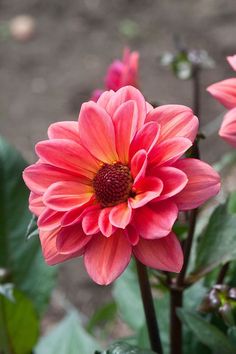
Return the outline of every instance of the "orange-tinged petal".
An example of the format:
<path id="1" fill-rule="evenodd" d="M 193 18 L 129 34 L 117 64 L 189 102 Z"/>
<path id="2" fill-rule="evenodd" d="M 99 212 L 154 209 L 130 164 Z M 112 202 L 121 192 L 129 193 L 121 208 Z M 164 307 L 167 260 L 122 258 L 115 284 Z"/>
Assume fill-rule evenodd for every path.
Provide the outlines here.
<path id="1" fill-rule="evenodd" d="M 181 270 L 183 263 L 183 254 L 181 246 L 175 234 L 171 233 L 167 236 L 159 239 L 153 240 L 147 240 L 140 238 L 138 244 L 133 248 L 133 252 L 136 258 L 141 262 L 149 267 L 160 270 L 179 273 Z"/>
<path id="2" fill-rule="evenodd" d="M 43 197 L 43 201 L 48 207 L 58 211 L 67 211 L 76 207 L 78 207 L 88 202 L 92 198 L 93 194 L 92 187 L 84 185 L 79 183 L 73 182 L 58 182 L 51 185 L 47 190 Z"/>
<path id="3" fill-rule="evenodd" d="M 122 203 L 112 207 L 112 208 L 109 215 L 109 220 L 114 227 L 125 229 L 126 227 L 129 223 L 131 219 L 132 215 L 132 209 L 129 204 L 130 203 Z"/>
<path id="4" fill-rule="evenodd" d="M 125 234 L 125 231 L 117 230 L 114 234 L 107 238 L 100 234 L 93 236 L 91 242 L 87 245 L 84 256 L 84 260 L 87 271 L 91 278 L 97 283 L 101 285 L 108 285 L 118 277 L 124 270 L 130 262 L 132 248 Z"/>
<path id="5" fill-rule="evenodd" d="M 111 163 L 118 160 L 118 156 L 116 151 L 115 140 L 115 135 L 114 126 L 111 118 L 106 111 L 94 102 L 90 101 L 82 105 L 79 117 L 79 132 L 83 146 L 88 149 L 91 154 L 99 160 L 106 163 Z"/>
<path id="6" fill-rule="evenodd" d="M 178 161 L 173 166 L 183 171 L 187 176 L 188 182 L 184 189 L 179 193 L 173 197 L 173 198 L 177 205 L 180 210 L 188 210 L 196 208 L 218 193 L 220 188 L 220 177 L 216 171 L 209 165 L 202 161 L 195 159 L 190 158 L 186 158 Z"/>

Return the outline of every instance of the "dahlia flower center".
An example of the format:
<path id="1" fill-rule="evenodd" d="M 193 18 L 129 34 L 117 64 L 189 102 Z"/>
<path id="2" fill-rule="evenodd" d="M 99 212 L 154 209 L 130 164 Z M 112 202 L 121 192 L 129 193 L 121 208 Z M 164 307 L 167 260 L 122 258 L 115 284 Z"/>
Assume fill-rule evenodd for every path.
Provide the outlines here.
<path id="1" fill-rule="evenodd" d="M 102 207 L 106 207 L 113 206 L 126 201 L 133 194 L 132 189 L 132 177 L 129 168 L 121 163 L 117 162 L 112 164 L 105 164 L 100 168 L 95 177 L 93 181 L 93 185 L 95 192 L 96 199 L 100 203 Z"/>

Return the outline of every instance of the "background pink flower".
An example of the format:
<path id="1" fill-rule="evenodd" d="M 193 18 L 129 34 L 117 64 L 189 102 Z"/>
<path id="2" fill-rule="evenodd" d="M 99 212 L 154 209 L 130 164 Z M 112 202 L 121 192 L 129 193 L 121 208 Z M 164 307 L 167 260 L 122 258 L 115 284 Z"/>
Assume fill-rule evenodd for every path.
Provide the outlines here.
<path id="1" fill-rule="evenodd" d="M 122 87 L 127 85 L 131 85 L 138 88 L 138 71 L 139 53 L 135 51 L 131 52 L 129 48 L 124 48 L 123 60 L 116 60 L 108 67 L 106 76 L 104 80 L 105 82 L 105 89 L 110 90 L 116 91 Z M 93 91 L 91 99 L 96 102 L 104 90 L 97 89 Z"/>
<path id="2" fill-rule="evenodd" d="M 220 177 L 209 165 L 196 159 L 182 158 L 194 141 L 198 128 L 198 120 L 188 107 L 177 105 L 166 105 L 153 109 L 136 88 L 129 86 L 120 89 L 116 92 L 110 91 L 104 92 L 96 103 L 91 101 L 83 104 L 79 116 L 78 122 L 60 122 L 51 125 L 48 130 L 49 139 L 36 144 L 36 151 L 40 161 L 24 170 L 23 178 L 31 191 L 30 202 L 30 210 L 38 216 L 38 224 L 44 257 L 48 264 L 54 264 L 83 254 L 86 269 L 93 280 L 99 284 L 109 284 L 120 275 L 127 266 L 133 253 L 144 264 L 157 269 L 179 273 L 183 262 L 183 256 L 180 244 L 172 229 L 178 215 L 178 211 L 196 208 L 218 192 L 220 187 Z"/>
<path id="3" fill-rule="evenodd" d="M 219 82 L 212 85 L 207 88 L 207 91 L 211 93 L 219 102 L 223 104 L 226 108 L 231 109 L 225 116 L 222 123 L 221 127 L 219 131 L 219 135 L 226 141 L 233 146 L 236 147 L 236 110 L 233 108 L 236 108 L 236 78 L 231 78 Z M 236 72 L 236 55 L 227 57 L 229 63 Z"/>

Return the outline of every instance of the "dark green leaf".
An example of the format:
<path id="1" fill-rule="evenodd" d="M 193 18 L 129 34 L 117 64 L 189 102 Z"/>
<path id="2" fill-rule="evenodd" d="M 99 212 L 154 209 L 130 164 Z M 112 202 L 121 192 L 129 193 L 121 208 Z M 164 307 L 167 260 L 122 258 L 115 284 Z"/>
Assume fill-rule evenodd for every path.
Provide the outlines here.
<path id="1" fill-rule="evenodd" d="M 228 209 L 229 213 L 236 214 L 236 192 L 232 192 L 229 197 L 228 205 Z"/>
<path id="2" fill-rule="evenodd" d="M 93 353 L 99 346 L 91 336 L 84 330 L 82 326 L 78 315 L 76 311 L 71 311 L 56 327 L 47 335 L 41 339 L 39 343 L 35 349 L 35 354 L 89 354 Z"/>
<path id="3" fill-rule="evenodd" d="M 225 335 L 225 334 L 221 332 L 218 328 L 209 323 L 195 313 L 191 311 L 182 309 L 178 309 L 178 314 L 182 322 L 186 324 L 187 327 L 192 331 L 199 341 L 207 346 L 217 354 L 235 354 L 236 349 Z"/>
<path id="4" fill-rule="evenodd" d="M 0 352 L 12 354 L 29 354 L 36 343 L 38 337 L 39 331 L 39 325 L 36 313 L 30 300 L 26 298 L 24 294 L 19 291 L 14 290 L 14 302 L 10 301 L 4 296 L 0 295 Z"/>
<path id="5" fill-rule="evenodd" d="M 229 339 L 236 348 L 236 327 L 234 326 L 232 327 L 230 327 L 227 332 L 227 335 Z"/>
<path id="6" fill-rule="evenodd" d="M 115 316 L 117 311 L 117 307 L 115 303 L 113 302 L 112 302 L 105 305 L 96 311 L 95 313 L 90 320 L 86 328 L 89 333 L 92 333 L 95 327 L 100 324 L 104 322 L 108 323 L 109 321 L 113 320 Z"/>
<path id="7" fill-rule="evenodd" d="M 32 237 L 37 236 L 38 236 L 38 234 L 37 219 L 35 215 L 32 215 L 30 222 L 28 225 L 26 233 L 26 238 L 29 239 Z"/>
<path id="8" fill-rule="evenodd" d="M 28 199 L 29 193 L 22 179 L 22 171 L 27 165 L 19 153 L 0 137 L 0 228 L 1 232 L 0 239 L 0 268 L 5 268 L 10 274 L 10 281 L 14 283 L 19 289 L 23 291 L 33 300 L 38 311 L 43 310 L 54 285 L 54 280 L 56 272 L 56 268 L 46 266 L 42 258 L 41 249 L 38 238 L 34 238 L 27 241 L 26 236 L 27 228 L 32 217 L 31 213 L 28 210 Z"/>
<path id="9" fill-rule="evenodd" d="M 102 354 L 157 354 L 153 352 L 153 351 L 145 349 L 141 349 L 135 346 L 132 346 L 126 343 L 122 342 L 115 342 L 117 343 L 113 343 L 109 348 L 109 349 L 99 353 Z M 96 354 L 97 352 L 93 353 Z"/>
<path id="10" fill-rule="evenodd" d="M 211 271 L 216 267 L 227 262 L 236 258 L 236 214 L 228 214 L 228 207 L 226 203 L 217 207 L 214 211 L 210 218 L 209 222 L 204 233 L 199 242 L 197 253 L 196 264 L 193 276 L 197 275 L 197 277 L 202 276 Z"/>

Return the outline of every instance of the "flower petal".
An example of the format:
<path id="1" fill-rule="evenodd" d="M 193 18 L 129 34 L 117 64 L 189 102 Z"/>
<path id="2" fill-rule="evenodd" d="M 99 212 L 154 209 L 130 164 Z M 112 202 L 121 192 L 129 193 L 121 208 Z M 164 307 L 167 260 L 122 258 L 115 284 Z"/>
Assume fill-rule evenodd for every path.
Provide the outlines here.
<path id="1" fill-rule="evenodd" d="M 228 143 L 234 147 L 236 147 L 236 108 L 235 108 L 231 110 L 225 115 L 220 129 L 219 132 L 220 137 L 222 138 Z"/>
<path id="2" fill-rule="evenodd" d="M 161 193 L 163 188 L 163 183 L 159 178 L 155 177 L 146 177 L 142 179 L 140 179 L 135 185 L 134 183 L 134 188 L 136 192 L 137 193 L 135 197 L 129 198 L 129 202 L 132 208 L 136 209 L 141 207 L 149 202 L 154 199 L 160 196 Z"/>
<path id="3" fill-rule="evenodd" d="M 45 262 L 49 265 L 54 265 L 65 261 L 81 255 L 81 253 L 79 252 L 72 253 L 64 255 L 59 253 L 56 246 L 56 240 L 59 229 L 54 229 L 56 230 L 49 231 L 45 231 L 39 230 L 39 235 L 41 243 L 43 255 L 45 259 Z"/>
<path id="4" fill-rule="evenodd" d="M 109 219 L 109 215 L 112 209 L 112 207 L 106 207 L 108 208 L 103 208 L 100 213 L 98 221 L 98 224 L 101 232 L 104 236 L 109 237 L 115 232 L 116 228 L 116 227 L 112 225 Z"/>
<path id="5" fill-rule="evenodd" d="M 83 146 L 78 144 L 73 141 L 65 139 L 55 139 L 39 142 L 36 146 L 36 152 L 42 161 L 55 166 L 87 177 L 93 179 L 95 174 L 98 170 L 100 166 L 97 160 L 93 157 L 90 154 Z"/>
<path id="6" fill-rule="evenodd" d="M 157 199 L 158 201 L 166 199 L 171 197 L 175 195 L 181 191 L 186 185 L 188 181 L 186 174 L 182 171 L 176 168 L 168 166 L 164 166 L 162 167 L 156 167 L 152 169 L 151 170 L 151 174 L 157 176 L 163 183 L 163 189 L 160 196 Z"/>
<path id="7" fill-rule="evenodd" d="M 61 222 L 62 216 L 65 214 L 62 212 L 54 211 L 54 210 L 47 208 L 45 208 L 45 209 L 40 215 L 37 222 L 38 226 L 41 230 L 52 230 L 57 228 L 61 226 Z"/>
<path id="8" fill-rule="evenodd" d="M 105 110 L 95 103 L 91 101 L 82 105 L 79 117 L 79 131 L 81 139 L 83 146 L 87 148 L 89 152 L 99 160 L 104 162 L 111 163 L 119 159 L 116 151 L 115 140 L 115 135 L 114 128 L 112 120 Z"/>
<path id="9" fill-rule="evenodd" d="M 171 164 L 177 160 L 190 148 L 192 144 L 190 140 L 186 138 L 178 137 L 174 138 L 171 138 L 166 140 L 159 144 L 155 145 L 155 147 L 153 148 L 149 154 L 149 158 L 150 164 L 154 165 L 159 166 L 166 164 Z"/>
<path id="10" fill-rule="evenodd" d="M 82 222 L 82 226 L 83 230 L 86 235 L 91 235 L 95 234 L 99 232 L 98 220 L 101 210 L 99 206 L 96 207 L 91 210 L 89 210 L 83 217 Z"/>
<path id="11" fill-rule="evenodd" d="M 139 150 L 133 157 L 131 161 L 131 174 L 134 180 L 134 183 L 136 183 L 140 180 L 139 179 L 145 176 L 145 174 L 147 166 L 147 154 L 145 150 Z"/>
<path id="12" fill-rule="evenodd" d="M 215 98 L 227 108 L 230 109 L 236 107 L 236 78 L 230 78 L 213 84 L 207 88 L 207 91 Z"/>
<path id="13" fill-rule="evenodd" d="M 107 106 L 111 98 L 114 94 L 114 91 L 112 90 L 107 91 L 103 92 L 99 98 L 98 97 L 97 104 L 100 106 L 105 109 L 106 109 Z"/>
<path id="14" fill-rule="evenodd" d="M 91 200 L 83 205 L 72 209 L 66 212 L 63 217 L 61 221 L 61 224 L 63 227 L 68 226 L 79 223 L 81 222 L 84 215 L 89 211 L 95 208 L 97 208 L 97 205 L 93 205 L 94 200 L 92 198 Z"/>
<path id="15" fill-rule="evenodd" d="M 146 122 L 153 121 L 160 124 L 161 128 L 159 142 L 170 138 L 177 137 L 183 137 L 187 138 L 193 142 L 196 136 L 198 130 L 199 122 L 197 117 L 193 113 L 191 109 L 185 106 L 181 105 L 162 105 L 150 111 L 146 118 Z"/>
<path id="16" fill-rule="evenodd" d="M 97 283 L 101 285 L 108 285 L 118 277 L 124 270 L 127 266 L 130 261 L 131 255 L 131 246 L 124 233 L 125 231 L 117 230 L 111 237 L 107 238 L 100 234 L 92 237 L 92 242 L 88 244 L 85 251 L 84 260 L 87 271 L 91 278 Z"/>
<path id="17" fill-rule="evenodd" d="M 131 244 L 132 245 L 134 246 L 138 244 L 139 240 L 139 234 L 136 229 L 133 225 L 129 224 L 128 226 L 127 224 L 126 232 L 127 230 L 127 235 L 128 239 Z"/>
<path id="18" fill-rule="evenodd" d="M 133 252 L 136 258 L 141 262 L 149 267 L 160 270 L 179 273 L 181 270 L 183 263 L 183 253 L 179 241 L 174 233 L 170 233 L 169 235 L 160 239 L 152 240 L 147 240 L 140 238 L 139 243 L 133 248 Z"/>
<path id="19" fill-rule="evenodd" d="M 76 207 L 78 207 L 88 202 L 92 198 L 93 194 L 92 187 L 84 185 L 79 183 L 73 182 L 58 182 L 53 184 L 48 188 L 43 197 L 43 200 L 46 205 L 51 208 L 58 211 L 66 211 Z"/>
<path id="20" fill-rule="evenodd" d="M 169 201 L 165 201 L 154 203 L 150 203 L 149 205 L 139 209 L 136 209 L 133 220 L 134 225 L 141 236 L 146 239 L 155 239 L 167 236 L 170 232 L 177 218 L 178 214 L 178 209 L 175 203 Z"/>
<path id="21" fill-rule="evenodd" d="M 178 161 L 173 166 L 183 171 L 187 175 L 188 181 L 186 186 L 180 193 L 173 197 L 173 198 L 177 205 L 180 210 L 188 210 L 196 208 L 218 193 L 220 188 L 220 177 L 216 171 L 209 165 L 199 160 L 190 158 L 186 158 Z"/>
<path id="22" fill-rule="evenodd" d="M 131 144 L 130 149 L 130 157 L 133 157 L 135 153 L 139 150 L 144 149 L 147 153 L 148 154 L 149 152 L 157 142 L 160 132 L 160 125 L 155 122 L 149 122 L 144 125 L 137 133 Z"/>
<path id="23" fill-rule="evenodd" d="M 132 210 L 129 204 L 130 203 L 122 203 L 112 207 L 111 211 L 109 215 L 109 219 L 112 225 L 118 227 L 116 228 L 120 228 L 125 229 L 126 227 L 129 223 L 131 219 L 132 215 Z"/>
<path id="24" fill-rule="evenodd" d="M 80 182 L 85 184 L 89 184 L 90 180 L 83 176 L 74 175 L 69 172 L 51 165 L 46 164 L 42 163 L 38 163 L 31 165 L 24 170 L 23 174 L 23 178 L 25 182 L 29 189 L 36 193 L 44 193 L 48 187 L 52 184 L 56 182 L 63 181 L 75 181 Z"/>
<path id="25" fill-rule="evenodd" d="M 120 106 L 116 111 L 113 117 L 113 119 L 115 130 L 116 144 L 116 148 L 119 158 L 120 162 L 127 163 L 129 160 L 129 150 L 130 144 L 136 132 L 137 126 L 137 121 L 138 115 L 137 106 L 135 101 L 127 101 Z"/>
<path id="26" fill-rule="evenodd" d="M 121 104 L 125 102 L 130 100 L 134 100 L 136 102 L 138 110 L 138 121 L 137 125 L 138 129 L 142 127 L 143 124 L 146 117 L 146 104 L 145 100 L 143 96 L 139 90 L 132 86 L 125 86 L 116 91 L 108 103 L 106 109 L 107 111 L 110 115 L 112 117 L 117 109 L 119 108 Z"/>
<path id="27" fill-rule="evenodd" d="M 86 236 L 83 231 L 81 225 L 76 224 L 71 226 L 61 228 L 57 236 L 56 242 L 56 246 L 59 253 L 64 255 L 69 254 L 80 252 L 81 255 L 82 253 L 83 255 L 85 246 L 90 242 L 92 238 L 90 236 Z"/>
<path id="28" fill-rule="evenodd" d="M 34 214 L 37 216 L 38 216 L 42 213 L 45 208 L 45 206 L 43 202 L 43 199 L 41 194 L 37 194 L 33 192 L 31 192 L 29 198 L 29 210 Z"/>
<path id="29" fill-rule="evenodd" d="M 50 125 L 48 129 L 48 135 L 49 139 L 65 139 L 72 140 L 76 142 L 80 143 L 78 127 L 78 122 L 76 121 L 63 121 L 61 122 L 57 122 Z"/>

